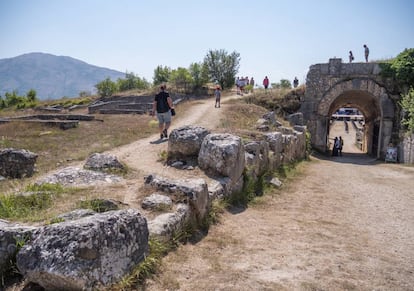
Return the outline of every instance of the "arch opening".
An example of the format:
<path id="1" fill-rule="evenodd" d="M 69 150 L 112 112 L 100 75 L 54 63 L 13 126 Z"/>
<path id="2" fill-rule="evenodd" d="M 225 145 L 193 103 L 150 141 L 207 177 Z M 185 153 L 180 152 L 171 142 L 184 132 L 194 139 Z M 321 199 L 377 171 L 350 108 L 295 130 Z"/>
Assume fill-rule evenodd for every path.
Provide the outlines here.
<path id="1" fill-rule="evenodd" d="M 343 143 L 342 153 L 355 154 L 366 154 L 374 156 L 378 156 L 380 147 L 381 111 L 378 103 L 378 99 L 367 91 L 355 90 L 349 90 L 342 93 L 333 100 L 328 109 L 328 114 L 329 121 L 327 124 L 326 147 L 333 153 L 334 138 L 342 137 Z"/>

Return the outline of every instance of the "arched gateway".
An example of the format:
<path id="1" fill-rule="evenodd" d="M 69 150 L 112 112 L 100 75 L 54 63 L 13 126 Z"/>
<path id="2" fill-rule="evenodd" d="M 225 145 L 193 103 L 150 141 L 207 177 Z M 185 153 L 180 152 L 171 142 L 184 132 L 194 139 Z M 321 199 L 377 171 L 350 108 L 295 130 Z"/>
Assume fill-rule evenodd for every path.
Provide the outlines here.
<path id="1" fill-rule="evenodd" d="M 350 107 L 357 108 L 364 116 L 365 122 L 362 146 L 362 151 L 379 158 L 385 156 L 386 150 L 392 140 L 393 134 L 399 135 L 396 128 L 396 115 L 397 109 L 395 103 L 399 96 L 391 94 L 394 84 L 380 76 L 381 69 L 378 63 L 342 63 L 341 59 L 335 58 L 329 60 L 329 64 L 317 64 L 311 66 L 307 75 L 305 96 L 300 109 L 303 115 L 311 135 L 312 146 L 319 151 L 325 152 L 329 150 L 328 138 L 330 118 L 340 107 Z"/>

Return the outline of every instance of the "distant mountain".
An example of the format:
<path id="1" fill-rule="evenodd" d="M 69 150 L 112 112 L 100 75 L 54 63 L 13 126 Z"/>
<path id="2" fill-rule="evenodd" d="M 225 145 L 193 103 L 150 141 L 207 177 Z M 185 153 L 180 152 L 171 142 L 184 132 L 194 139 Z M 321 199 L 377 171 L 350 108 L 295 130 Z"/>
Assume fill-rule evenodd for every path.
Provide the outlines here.
<path id="1" fill-rule="evenodd" d="M 126 74 L 121 72 L 88 64 L 82 61 L 66 56 L 56 56 L 51 54 L 39 53 L 29 53 L 12 58 L 0 59 L 0 95 L 4 97 L 5 93 L 17 90 L 19 95 L 25 95 L 30 89 L 34 89 L 37 94 L 37 98 L 41 100 L 50 99 L 58 99 L 64 97 L 77 97 L 81 91 L 96 92 L 95 85 L 108 77 L 115 81 L 119 78 L 124 78 Z"/>

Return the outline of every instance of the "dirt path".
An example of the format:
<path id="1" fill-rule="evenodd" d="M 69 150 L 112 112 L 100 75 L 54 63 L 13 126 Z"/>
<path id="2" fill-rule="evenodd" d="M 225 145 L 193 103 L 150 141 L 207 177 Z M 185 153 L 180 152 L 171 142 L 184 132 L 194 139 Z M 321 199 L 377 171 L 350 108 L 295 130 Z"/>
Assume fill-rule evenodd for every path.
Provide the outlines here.
<path id="1" fill-rule="evenodd" d="M 391 164 L 373 164 L 371 159 L 344 156 L 329 160 L 314 158 L 305 168 L 303 175 L 281 193 L 264 197 L 260 202 L 239 213 L 226 213 L 221 224 L 213 226 L 206 237 L 195 245 L 184 245 L 164 259 L 162 274 L 150 283 L 149 290 L 414 290 L 414 169 Z"/>
<path id="2" fill-rule="evenodd" d="M 368 157 L 351 154 L 359 151 L 349 146 L 351 140 L 347 139 L 345 156 L 329 159 L 315 158 L 304 166 L 304 172 L 296 181 L 277 193 L 267 195 L 246 210 L 225 213 L 221 224 L 212 226 L 207 236 L 197 243 L 180 246 L 177 251 L 171 253 L 163 260 L 163 272 L 149 283 L 148 290 L 414 290 L 414 168 L 391 164 L 377 163 Z M 157 161 L 159 153 L 167 150 L 167 142 L 152 143 L 158 139 L 158 133 L 153 136 L 111 151 L 131 168 L 143 174 L 155 172 L 168 177 L 177 178 L 195 175 L 190 171 L 186 172 L 164 167 Z M 188 124 L 198 125 L 213 129 L 217 126 L 224 108 L 229 105 L 223 104 L 223 109 L 215 109 L 212 100 L 197 101 L 185 115 L 174 120 L 173 128 Z M 130 181 L 125 196 L 125 202 L 133 204 L 137 194 L 137 188 L 143 181 Z"/>
<path id="3" fill-rule="evenodd" d="M 153 173 L 161 175 L 165 177 L 178 179 L 185 178 L 190 178 L 194 176 L 194 172 L 178 170 L 172 167 L 165 166 L 159 161 L 161 152 L 167 152 L 168 146 L 168 142 L 166 138 L 160 142 L 159 137 L 158 130 L 154 128 L 154 135 L 144 139 L 138 140 L 130 144 L 116 148 L 108 152 L 116 156 L 130 168 L 138 173 L 138 179 L 126 181 L 127 185 L 124 195 L 124 202 L 134 207 L 139 201 L 137 199 L 137 190 L 143 183 L 143 176 Z M 228 105 L 226 101 L 240 97 L 237 95 L 232 95 L 228 96 L 222 96 L 221 101 L 221 108 L 214 108 L 214 100 L 212 98 L 194 101 L 185 115 L 174 117 L 172 123 L 170 130 L 186 125 L 197 125 L 212 130 L 216 129 L 219 124 L 223 112 Z M 208 177 L 199 172 L 196 174 L 200 175 L 208 181 Z"/>

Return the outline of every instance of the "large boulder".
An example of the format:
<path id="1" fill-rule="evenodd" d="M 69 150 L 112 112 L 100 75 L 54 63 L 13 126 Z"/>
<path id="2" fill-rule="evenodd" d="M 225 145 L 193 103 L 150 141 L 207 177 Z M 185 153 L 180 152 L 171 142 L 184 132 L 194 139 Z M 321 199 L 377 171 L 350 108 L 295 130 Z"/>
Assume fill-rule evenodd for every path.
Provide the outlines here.
<path id="1" fill-rule="evenodd" d="M 31 234 L 37 227 L 17 225 L 0 219 L 0 274 L 4 274 L 11 268 L 14 263 L 16 254 L 19 248 L 26 243 L 26 241 L 30 240 Z"/>
<path id="2" fill-rule="evenodd" d="M 33 232 L 32 236 L 33 240 L 22 248 L 17 256 L 17 267 L 27 280 L 38 284 L 47 290 L 91 290 L 117 282 L 124 276 L 132 271 L 135 266 L 143 260 L 148 251 L 148 238 L 149 234 L 146 220 L 137 210 L 130 209 L 126 210 L 113 211 L 86 217 L 80 219 L 42 227 Z"/>
<path id="3" fill-rule="evenodd" d="M 201 146 L 198 158 L 198 164 L 201 169 L 214 176 L 219 176 L 229 177 L 234 182 L 238 181 L 243 174 L 245 163 L 245 154 L 243 144 L 241 138 L 237 136 L 229 134 L 208 134 L 205 138 Z"/>
<path id="4" fill-rule="evenodd" d="M 206 129 L 202 127 L 196 126 L 185 126 L 172 130 L 169 136 L 168 145 L 168 160 L 184 159 L 193 158 L 197 158 L 202 143 L 204 139 L 210 132 Z"/>
<path id="5" fill-rule="evenodd" d="M 12 178 L 20 178 L 29 177 L 33 176 L 35 169 L 35 165 L 38 155 L 29 151 L 25 150 L 20 150 L 11 148 L 8 148 L 0 150 L 0 176 Z"/>

